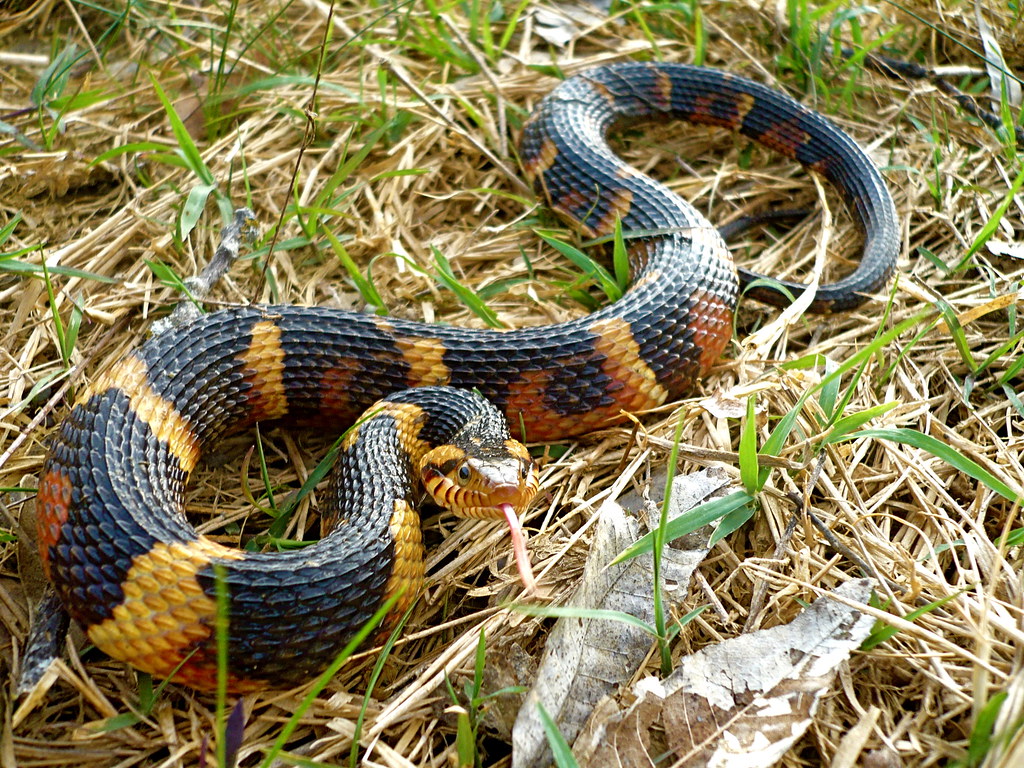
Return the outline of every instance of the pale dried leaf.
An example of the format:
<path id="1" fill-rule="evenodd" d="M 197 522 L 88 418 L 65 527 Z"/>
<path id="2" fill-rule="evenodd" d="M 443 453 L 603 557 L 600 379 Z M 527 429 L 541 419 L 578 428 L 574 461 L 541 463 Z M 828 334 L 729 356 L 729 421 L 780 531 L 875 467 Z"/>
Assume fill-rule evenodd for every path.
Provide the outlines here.
<path id="1" fill-rule="evenodd" d="M 601 3 L 574 4 L 568 3 L 557 3 L 543 7 L 536 8 L 533 13 L 535 25 L 534 32 L 547 42 L 560 48 L 564 48 L 587 30 L 606 22 L 608 8 Z"/>
<path id="2" fill-rule="evenodd" d="M 994 255 L 1020 259 L 1024 259 L 1024 246 L 1020 243 L 1011 243 L 1003 240 L 991 239 L 986 244 L 986 248 Z"/>
<path id="3" fill-rule="evenodd" d="M 747 407 L 747 401 L 752 390 L 748 387 L 735 387 L 728 390 L 716 390 L 712 395 L 701 400 L 700 404 L 703 409 L 716 418 L 742 418 L 746 415 Z M 767 410 L 764 402 L 758 402 L 755 407 L 755 413 L 762 414 Z"/>
<path id="4" fill-rule="evenodd" d="M 663 682 L 649 677 L 635 685 L 636 702 L 623 713 L 608 719 L 598 744 L 575 744 L 575 753 L 589 758 L 581 766 L 610 766 L 622 751 L 633 752 L 641 746 L 649 750 L 647 759 L 632 764 L 652 763 L 667 749 L 677 758 L 674 765 L 715 766 L 719 768 L 752 768 L 774 765 L 806 730 L 823 694 L 829 690 L 837 668 L 864 639 L 873 625 L 873 618 L 830 598 L 820 598 L 789 624 L 744 635 L 707 648 L 684 659 L 679 669 Z M 870 593 L 870 580 L 849 581 L 835 590 L 835 595 L 852 602 L 864 602 Z"/>
<path id="5" fill-rule="evenodd" d="M 1010 71 L 1003 55 L 1002 50 L 994 31 L 983 16 L 980 6 L 976 3 L 975 10 L 979 34 L 981 38 L 985 53 L 985 64 L 990 82 L 990 91 L 993 111 L 999 114 L 1003 89 L 1006 89 L 1007 97 L 1010 104 L 1019 107 L 1022 102 L 1022 93 L 1020 83 L 1012 77 L 1006 76 Z"/>
<path id="6" fill-rule="evenodd" d="M 540 8 L 535 11 L 534 16 L 535 26 L 534 30 L 537 35 L 550 44 L 560 48 L 565 48 L 580 31 L 576 24 L 565 15 L 548 9 Z"/>
<path id="7" fill-rule="evenodd" d="M 703 399 L 700 404 L 708 413 L 717 418 L 742 418 L 746 412 L 746 402 L 717 389 L 711 396 Z"/>
<path id="8" fill-rule="evenodd" d="M 534 687 L 529 693 L 513 727 L 513 768 L 546 765 L 552 759 L 538 713 L 538 704 L 542 704 L 571 744 L 600 700 L 631 679 L 650 651 L 653 636 L 639 627 L 620 621 L 568 618 L 558 619 L 547 641 Z M 607 564 L 639 537 L 639 523 L 614 501 L 603 504 L 581 583 L 571 603 L 576 608 L 622 611 L 652 625 L 654 620 L 652 556 L 645 555 L 611 567 Z M 674 480 L 670 516 L 676 517 L 704 499 L 723 494 L 728 481 L 721 471 L 707 470 Z M 663 578 L 672 593 L 684 592 L 694 568 L 707 556 L 707 535 L 687 551 L 666 547 L 663 562 Z"/>

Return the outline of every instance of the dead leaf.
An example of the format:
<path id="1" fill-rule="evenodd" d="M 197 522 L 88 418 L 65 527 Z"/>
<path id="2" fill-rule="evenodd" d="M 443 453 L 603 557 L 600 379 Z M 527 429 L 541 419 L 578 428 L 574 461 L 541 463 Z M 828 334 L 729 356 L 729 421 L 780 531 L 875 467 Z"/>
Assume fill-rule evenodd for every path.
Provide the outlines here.
<path id="1" fill-rule="evenodd" d="M 573 745 L 582 767 L 615 765 L 620 754 L 634 754 L 629 765 L 658 765 L 758 768 L 775 764 L 806 730 L 823 694 L 829 690 L 837 669 L 861 643 L 873 626 L 873 618 L 826 596 L 817 600 L 791 623 L 745 635 L 709 647 L 682 660 L 679 669 L 663 682 L 650 676 L 635 685 L 636 701 L 624 712 L 607 720 L 595 743 Z M 870 594 L 871 581 L 863 579 L 847 582 L 833 593 L 849 601 L 865 602 Z M 671 764 L 663 759 L 666 750 L 676 758 Z M 639 748 L 648 750 L 642 760 L 634 756 Z"/>
<path id="2" fill-rule="evenodd" d="M 986 249 L 995 256 L 1007 257 L 1017 259 L 1024 259 L 1024 245 L 1016 242 L 1012 243 L 993 238 L 986 242 Z"/>
<path id="3" fill-rule="evenodd" d="M 711 415 L 717 418 L 742 418 L 746 415 L 747 405 L 747 400 L 752 390 L 748 387 L 744 387 L 741 394 L 736 387 L 726 391 L 720 389 L 700 401 L 700 406 Z M 763 401 L 756 404 L 755 413 L 759 415 L 766 411 L 766 406 Z"/>
<path id="4" fill-rule="evenodd" d="M 535 10 L 534 17 L 535 26 L 534 30 L 537 35 L 550 44 L 563 49 L 579 32 L 579 28 L 566 16 L 543 8 Z"/>
<path id="5" fill-rule="evenodd" d="M 525 690 L 536 678 L 537 659 L 527 653 L 517 642 L 488 649 L 483 678 L 483 692 L 490 696 L 488 705 L 484 712 L 485 723 L 503 740 L 511 743 L 512 728 L 526 693 L 509 693 L 510 688 Z M 493 695 L 499 691 L 507 691 L 499 695 Z"/>
<path id="6" fill-rule="evenodd" d="M 608 10 L 595 3 L 590 6 L 580 4 L 556 3 L 543 7 L 536 8 L 533 13 L 536 34 L 550 44 L 563 49 L 574 39 L 590 28 L 606 23 Z"/>
<path id="7" fill-rule="evenodd" d="M 598 703 L 631 679 L 645 659 L 654 641 L 651 634 L 639 627 L 619 620 L 574 618 L 559 618 L 548 639 L 534 686 L 527 695 L 513 729 L 513 768 L 547 765 L 552 758 L 538 712 L 541 703 L 569 743 L 574 740 Z M 639 537 L 639 523 L 614 502 L 607 502 L 599 511 L 600 517 L 579 589 L 570 604 L 579 609 L 600 609 L 625 612 L 650 625 L 654 622 L 652 557 L 648 554 L 614 566 L 607 565 Z M 721 470 L 707 470 L 674 480 L 670 516 L 676 517 L 703 500 L 726 493 L 728 478 Z M 684 594 L 693 570 L 707 556 L 707 533 L 687 549 L 664 548 L 663 571 L 666 594 Z"/>

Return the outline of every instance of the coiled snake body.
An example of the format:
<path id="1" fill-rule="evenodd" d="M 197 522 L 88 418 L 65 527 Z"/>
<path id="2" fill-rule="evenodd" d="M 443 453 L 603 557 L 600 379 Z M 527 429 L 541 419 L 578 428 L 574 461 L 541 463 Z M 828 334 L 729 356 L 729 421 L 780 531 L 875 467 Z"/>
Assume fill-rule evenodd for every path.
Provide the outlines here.
<path id="1" fill-rule="evenodd" d="M 492 422 L 476 397 L 436 389 L 393 395 L 409 387 L 447 386 L 480 392 L 529 440 L 546 441 L 581 434 L 680 396 L 715 362 L 729 339 L 738 283 L 736 270 L 718 232 L 687 202 L 616 158 L 604 139 L 611 126 L 640 120 L 673 119 L 727 126 L 818 172 L 838 188 L 864 233 L 864 255 L 853 274 L 818 290 L 815 310 L 847 310 L 884 285 L 893 268 L 899 245 L 894 206 L 877 169 L 852 140 L 819 115 L 765 86 L 715 70 L 674 64 L 624 64 L 598 68 L 565 81 L 540 103 L 523 130 L 521 153 L 525 171 L 555 211 L 590 237 L 609 236 L 620 221 L 630 254 L 634 281 L 622 299 L 586 317 L 556 325 L 503 332 L 442 327 L 336 310 L 287 306 L 243 307 L 210 313 L 195 323 L 155 337 L 94 381 L 55 435 L 38 488 L 39 545 L 45 569 L 72 615 L 100 649 L 143 670 L 207 689 L 215 682 L 215 570 L 224 574 L 229 592 L 229 683 L 235 690 L 299 682 L 322 670 L 390 593 L 414 595 L 423 577 L 422 548 L 409 472 L 432 447 L 456 450 L 455 457 L 432 464 L 429 477 L 452 488 L 466 482 L 467 453 L 477 443 L 507 451 L 506 464 L 525 478 L 522 492 L 497 479 L 497 501 L 475 502 L 478 514 L 521 512 L 537 488 L 525 451 L 499 425 L 496 435 L 468 437 L 461 448 L 448 446 L 464 417 Z M 345 444 L 351 476 L 335 483 L 338 509 L 327 514 L 340 522 L 322 541 L 298 551 L 266 554 L 232 550 L 197 534 L 182 514 L 185 484 L 205 445 L 259 421 L 278 420 L 341 430 L 381 398 L 388 398 Z M 372 434 L 383 443 L 356 451 Z"/>

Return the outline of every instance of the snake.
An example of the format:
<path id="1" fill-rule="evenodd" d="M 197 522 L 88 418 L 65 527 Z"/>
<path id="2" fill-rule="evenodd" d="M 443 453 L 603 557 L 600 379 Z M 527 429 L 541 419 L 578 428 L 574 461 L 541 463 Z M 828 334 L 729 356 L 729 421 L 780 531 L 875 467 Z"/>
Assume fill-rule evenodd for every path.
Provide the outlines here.
<path id="1" fill-rule="evenodd" d="M 631 62 L 601 66 L 567 78 L 541 99 L 522 127 L 519 149 L 522 171 L 553 212 L 587 238 L 608 241 L 619 230 L 630 260 L 630 285 L 618 300 L 568 322 L 510 330 L 469 329 L 331 308 L 257 304 L 220 309 L 146 340 L 86 386 L 51 439 L 38 484 L 37 523 L 42 566 L 64 605 L 99 650 L 144 672 L 208 691 L 221 679 L 234 691 L 300 684 L 324 670 L 388 599 L 398 613 L 408 608 L 424 581 L 424 548 L 418 506 L 424 496 L 473 516 L 505 518 L 513 528 L 538 489 L 537 475 L 523 441 L 543 443 L 585 435 L 689 394 L 730 341 L 740 284 L 755 278 L 737 270 L 721 236 L 702 214 L 673 191 L 624 162 L 609 144 L 609 133 L 642 122 L 671 120 L 725 127 L 803 165 L 835 186 L 864 237 L 860 257 L 850 274 L 818 288 L 809 308 L 822 313 L 851 310 L 884 287 L 894 268 L 900 243 L 895 207 L 880 170 L 848 135 L 820 114 L 777 90 L 723 70 L 676 63 Z M 187 480 L 206 449 L 230 435 L 270 421 L 346 435 L 322 516 L 331 523 L 324 538 L 292 552 L 242 551 L 198 533 L 184 515 Z M 760 281 L 750 294 L 782 305 L 806 288 L 798 283 Z M 226 645 L 227 670 L 218 665 L 218 641 Z"/>

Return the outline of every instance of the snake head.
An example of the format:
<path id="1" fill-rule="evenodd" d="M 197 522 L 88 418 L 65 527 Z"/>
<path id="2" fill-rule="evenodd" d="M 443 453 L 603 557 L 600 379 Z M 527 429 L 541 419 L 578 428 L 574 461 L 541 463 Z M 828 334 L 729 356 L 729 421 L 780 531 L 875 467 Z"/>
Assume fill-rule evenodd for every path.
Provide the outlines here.
<path id="1" fill-rule="evenodd" d="M 533 591 L 536 585 L 518 516 L 526 510 L 538 491 L 539 479 L 537 469 L 525 446 L 512 439 L 497 441 L 484 440 L 472 435 L 434 449 L 425 454 L 419 465 L 420 478 L 426 491 L 437 504 L 460 516 L 478 519 L 495 519 L 504 517 L 509 527 L 515 557 L 522 581 L 528 591 Z"/>
<path id="2" fill-rule="evenodd" d="M 426 453 L 420 463 L 419 472 L 424 487 L 435 503 L 462 517 L 478 519 L 495 519 L 505 516 L 504 506 L 510 506 L 518 515 L 526 510 L 536 494 L 539 486 L 539 479 L 536 467 L 525 446 L 511 438 L 498 442 L 472 437 L 438 447 Z"/>

